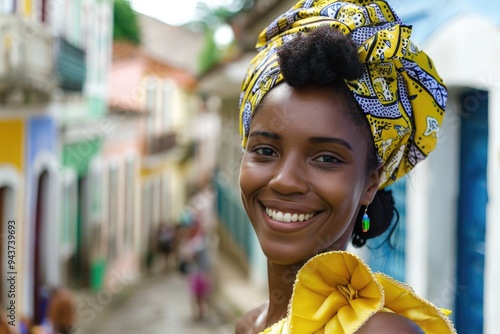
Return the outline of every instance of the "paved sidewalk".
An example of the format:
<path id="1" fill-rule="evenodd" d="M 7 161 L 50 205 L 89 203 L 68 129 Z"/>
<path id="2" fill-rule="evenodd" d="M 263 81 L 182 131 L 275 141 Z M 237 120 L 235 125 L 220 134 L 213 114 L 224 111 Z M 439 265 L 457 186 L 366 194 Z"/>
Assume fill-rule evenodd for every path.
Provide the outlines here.
<path id="1" fill-rule="evenodd" d="M 239 317 L 248 311 L 260 305 L 267 300 L 267 290 L 262 287 L 257 286 L 254 282 L 244 276 L 242 272 L 229 260 L 223 255 L 219 255 L 216 268 L 216 272 L 219 285 L 214 298 L 214 305 L 219 315 L 224 318 L 226 322 L 230 322 L 235 324 Z"/>
<path id="2" fill-rule="evenodd" d="M 193 306 L 186 277 L 175 271 L 170 271 L 143 278 L 131 291 L 125 292 L 128 296 L 122 297 L 122 301 L 104 310 L 96 319 L 81 330 L 81 334 L 162 334 L 166 333 L 187 334 L 209 334 L 213 333 L 224 334 L 234 333 L 234 324 L 225 324 L 215 311 L 206 320 L 200 321 L 194 320 Z"/>
<path id="3" fill-rule="evenodd" d="M 233 334 L 236 322 L 243 313 L 262 304 L 267 299 L 267 291 L 261 287 L 257 287 L 251 280 L 247 279 L 235 265 L 222 254 L 214 254 L 216 259 L 214 269 L 215 278 L 217 282 L 215 291 L 212 298 L 212 311 L 209 318 L 203 321 L 194 320 L 194 306 L 190 294 L 187 277 L 182 275 L 174 268 L 156 270 L 156 273 L 145 276 L 138 281 L 129 285 L 119 293 L 113 294 L 109 303 L 94 305 L 91 301 L 97 299 L 89 292 L 82 291 L 77 295 L 81 326 L 77 334 L 162 334 L 166 333 L 187 334 Z"/>

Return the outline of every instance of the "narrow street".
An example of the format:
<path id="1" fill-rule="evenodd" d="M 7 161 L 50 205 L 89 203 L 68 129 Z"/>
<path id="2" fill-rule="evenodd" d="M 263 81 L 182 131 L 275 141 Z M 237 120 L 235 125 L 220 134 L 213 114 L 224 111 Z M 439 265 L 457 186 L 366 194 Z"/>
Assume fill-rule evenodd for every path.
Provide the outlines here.
<path id="1" fill-rule="evenodd" d="M 189 292 L 187 278 L 176 271 L 171 270 L 168 272 L 158 273 L 144 279 L 134 288 L 132 293 L 122 302 L 109 310 L 83 329 L 81 334 L 164 334 L 168 333 L 183 334 L 224 334 L 234 333 L 234 324 L 224 324 L 216 313 L 212 311 L 206 320 L 195 320 L 192 301 Z"/>

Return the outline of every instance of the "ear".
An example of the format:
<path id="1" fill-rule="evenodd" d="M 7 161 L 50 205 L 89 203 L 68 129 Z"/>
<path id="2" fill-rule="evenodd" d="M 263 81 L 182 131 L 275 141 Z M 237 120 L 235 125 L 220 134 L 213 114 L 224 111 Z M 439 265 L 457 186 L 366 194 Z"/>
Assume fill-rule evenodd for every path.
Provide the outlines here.
<path id="1" fill-rule="evenodd" d="M 366 179 L 365 185 L 365 189 L 364 193 L 362 197 L 362 204 L 365 205 L 371 204 L 378 190 L 381 181 L 381 177 L 383 170 L 383 164 L 380 164 L 376 169 L 370 172 Z"/>

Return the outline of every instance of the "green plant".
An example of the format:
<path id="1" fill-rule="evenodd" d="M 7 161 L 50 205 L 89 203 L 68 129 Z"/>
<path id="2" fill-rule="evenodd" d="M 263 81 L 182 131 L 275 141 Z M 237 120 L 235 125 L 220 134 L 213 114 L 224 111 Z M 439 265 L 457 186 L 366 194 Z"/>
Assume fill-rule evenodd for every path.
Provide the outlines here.
<path id="1" fill-rule="evenodd" d="M 137 20 L 137 14 L 133 10 L 128 0 L 114 0 L 114 5 L 113 7 L 114 11 L 113 18 L 114 16 L 113 27 L 113 40 L 118 40 L 129 41 L 135 44 L 140 44 L 140 31 L 139 26 Z"/>

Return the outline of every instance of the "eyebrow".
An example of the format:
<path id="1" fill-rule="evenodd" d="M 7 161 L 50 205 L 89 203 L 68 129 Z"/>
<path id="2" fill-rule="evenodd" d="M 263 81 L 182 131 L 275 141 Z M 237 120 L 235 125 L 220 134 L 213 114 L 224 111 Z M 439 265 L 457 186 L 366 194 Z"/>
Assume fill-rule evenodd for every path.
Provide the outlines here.
<path id="1" fill-rule="evenodd" d="M 346 141 L 342 139 L 334 137 L 311 137 L 310 139 L 309 137 L 309 142 L 314 144 L 323 143 L 332 143 L 341 145 L 352 151 L 353 150 L 351 145 Z M 278 134 L 272 132 L 264 131 L 252 131 L 249 135 L 249 137 L 262 136 L 268 138 L 277 140 L 281 140 L 282 136 Z"/>
<path id="2" fill-rule="evenodd" d="M 334 137 L 313 137 L 308 140 L 312 143 L 333 143 L 341 145 L 352 151 L 353 150 L 351 145 L 346 141 L 342 139 Z"/>
<path id="3" fill-rule="evenodd" d="M 264 131 L 252 131 L 249 135 L 249 137 L 260 136 L 266 137 L 272 139 L 281 140 L 282 138 L 282 136 L 278 134 L 272 132 Z"/>

